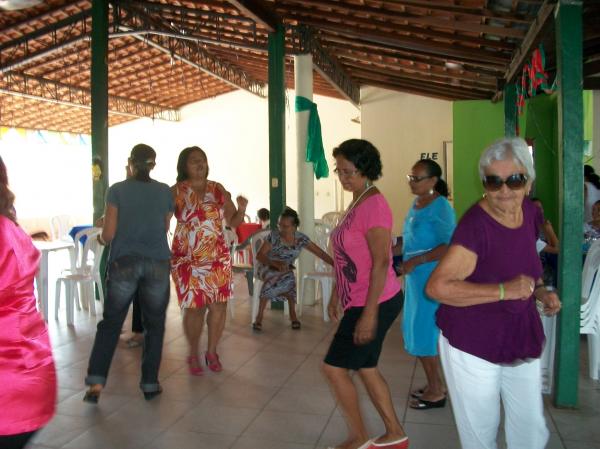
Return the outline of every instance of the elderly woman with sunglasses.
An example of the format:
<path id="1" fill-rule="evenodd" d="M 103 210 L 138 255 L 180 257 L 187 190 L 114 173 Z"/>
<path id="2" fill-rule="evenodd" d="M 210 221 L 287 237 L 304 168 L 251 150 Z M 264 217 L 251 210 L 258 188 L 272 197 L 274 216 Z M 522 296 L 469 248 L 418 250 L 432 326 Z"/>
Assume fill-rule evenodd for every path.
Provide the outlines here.
<path id="1" fill-rule="evenodd" d="M 552 288 L 546 288 L 541 279 L 542 269 L 536 250 L 536 240 L 543 218 L 540 210 L 526 196 L 535 177 L 533 162 L 525 141 L 518 138 L 505 138 L 493 144 L 484 151 L 479 162 L 479 172 L 485 191 L 484 197 L 468 210 L 458 224 L 448 250 L 431 276 L 426 288 L 426 293 L 442 303 L 437 313 L 437 322 L 441 331 L 439 347 L 442 364 L 463 449 L 495 449 L 502 402 L 505 413 L 505 434 L 508 448 L 543 449 L 549 436 L 544 418 L 541 391 L 540 355 L 544 344 L 544 336 L 536 301 L 540 301 L 546 314 L 556 314 L 562 305 Z"/>

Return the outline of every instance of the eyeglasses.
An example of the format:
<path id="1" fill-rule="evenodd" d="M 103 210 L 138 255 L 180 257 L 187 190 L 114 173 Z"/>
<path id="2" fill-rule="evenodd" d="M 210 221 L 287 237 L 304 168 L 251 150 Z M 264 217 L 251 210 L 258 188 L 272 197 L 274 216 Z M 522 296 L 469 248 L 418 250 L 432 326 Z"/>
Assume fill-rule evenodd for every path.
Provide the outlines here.
<path id="1" fill-rule="evenodd" d="M 359 170 L 348 170 L 336 168 L 332 171 L 338 176 L 342 176 L 349 177 L 354 175 L 359 172 L 357 171 Z"/>
<path id="2" fill-rule="evenodd" d="M 483 178 L 482 182 L 485 189 L 491 191 L 499 191 L 502 187 L 505 183 L 507 187 L 512 190 L 518 190 L 522 188 L 527 184 L 528 180 L 528 176 L 524 174 L 520 173 L 512 174 L 505 179 L 503 179 L 499 176 L 495 175 L 488 175 Z"/>
<path id="3" fill-rule="evenodd" d="M 417 183 L 425 179 L 432 178 L 432 176 L 428 175 L 424 176 L 408 175 L 406 175 L 408 182 L 413 182 Z"/>

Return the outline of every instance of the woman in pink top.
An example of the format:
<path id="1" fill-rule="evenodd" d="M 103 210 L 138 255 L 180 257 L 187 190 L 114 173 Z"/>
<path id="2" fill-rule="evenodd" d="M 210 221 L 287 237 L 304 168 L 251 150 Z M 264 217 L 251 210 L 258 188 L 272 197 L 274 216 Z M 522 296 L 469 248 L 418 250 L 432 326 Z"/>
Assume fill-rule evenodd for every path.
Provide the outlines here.
<path id="1" fill-rule="evenodd" d="M 343 316 L 324 361 L 323 371 L 343 412 L 349 431 L 349 437 L 336 449 L 408 449 L 408 440 L 394 410 L 389 389 L 377 366 L 384 338 L 389 328 L 400 312 L 403 302 L 400 285 L 392 268 L 391 238 L 392 214 L 385 198 L 372 183 L 381 176 L 381 162 L 378 150 L 370 143 L 364 140 L 352 139 L 342 143 L 333 153 L 336 163 L 336 172 L 344 189 L 353 193 L 353 199 L 331 236 L 334 255 L 334 264 L 336 284 L 328 309 L 330 317 L 337 320 L 339 316 L 340 304 L 343 309 Z M 385 425 L 386 434 L 370 440 L 360 411 L 357 390 L 349 371 L 357 371 Z"/>
<path id="2" fill-rule="evenodd" d="M 37 270 L 40 256 L 39 252 L 33 245 L 30 237 L 17 225 L 13 204 L 14 196 L 9 189 L 5 165 L 0 157 L 0 386 L 0 447 L 10 449 L 24 447 L 35 432 L 46 424 L 54 415 L 56 396 L 56 377 L 49 339 L 45 323 L 36 309 L 33 288 L 33 279 Z"/>

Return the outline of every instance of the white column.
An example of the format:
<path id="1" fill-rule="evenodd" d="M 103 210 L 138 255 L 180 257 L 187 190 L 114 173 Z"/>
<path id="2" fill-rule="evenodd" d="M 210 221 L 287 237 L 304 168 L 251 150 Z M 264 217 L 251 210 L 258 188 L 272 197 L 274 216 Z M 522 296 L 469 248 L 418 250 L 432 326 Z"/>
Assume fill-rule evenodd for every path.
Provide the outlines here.
<path id="1" fill-rule="evenodd" d="M 600 173 L 600 90 L 594 90 L 593 93 L 593 125 L 592 148 L 593 160 L 592 165 L 594 166 L 596 173 Z"/>
<path id="2" fill-rule="evenodd" d="M 309 111 L 296 112 L 296 143 L 298 163 L 298 211 L 301 223 L 302 232 L 306 233 L 314 242 L 314 175 L 312 163 L 306 163 L 306 148 Z M 313 97 L 313 78 L 312 55 L 308 54 L 294 55 L 295 85 L 295 96 L 302 96 L 312 101 Z M 298 282 L 301 283 L 304 274 L 314 270 L 314 256 L 306 251 L 302 251 L 298 264 Z M 314 304 L 314 289 L 311 283 L 307 283 L 307 287 L 303 293 L 304 304 L 310 305 Z M 300 285 L 298 285 L 298 294 L 300 294 Z"/>

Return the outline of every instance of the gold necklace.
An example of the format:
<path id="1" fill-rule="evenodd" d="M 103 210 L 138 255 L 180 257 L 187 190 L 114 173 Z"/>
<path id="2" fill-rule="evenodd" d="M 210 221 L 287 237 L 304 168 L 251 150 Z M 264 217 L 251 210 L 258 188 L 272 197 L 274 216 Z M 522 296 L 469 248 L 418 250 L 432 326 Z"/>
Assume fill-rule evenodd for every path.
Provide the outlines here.
<path id="1" fill-rule="evenodd" d="M 348 215 L 351 210 L 357 205 L 360 200 L 370 189 L 376 187 L 372 184 L 366 188 L 357 198 L 357 199 L 352 201 L 345 212 L 344 213 L 339 223 L 340 224 L 343 222 Z"/>

